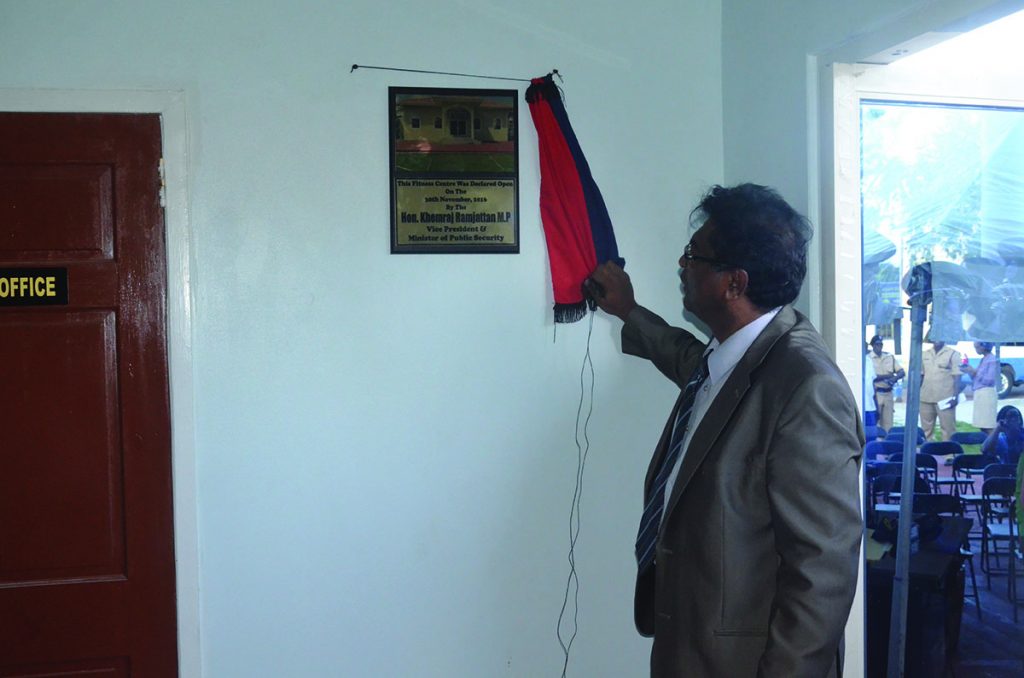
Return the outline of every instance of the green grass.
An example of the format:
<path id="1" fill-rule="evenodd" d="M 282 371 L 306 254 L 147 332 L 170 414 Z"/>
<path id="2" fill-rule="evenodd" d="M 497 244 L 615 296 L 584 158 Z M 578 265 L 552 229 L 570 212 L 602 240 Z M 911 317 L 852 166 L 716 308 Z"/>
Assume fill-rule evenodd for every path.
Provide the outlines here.
<path id="1" fill-rule="evenodd" d="M 980 429 L 966 422 L 960 421 L 956 421 L 956 428 L 957 432 L 975 432 L 980 431 Z"/>
<path id="2" fill-rule="evenodd" d="M 508 174 L 515 171 L 515 156 L 510 153 L 396 153 L 396 171 L 413 173 L 430 172 L 461 172 L 477 174 Z"/>

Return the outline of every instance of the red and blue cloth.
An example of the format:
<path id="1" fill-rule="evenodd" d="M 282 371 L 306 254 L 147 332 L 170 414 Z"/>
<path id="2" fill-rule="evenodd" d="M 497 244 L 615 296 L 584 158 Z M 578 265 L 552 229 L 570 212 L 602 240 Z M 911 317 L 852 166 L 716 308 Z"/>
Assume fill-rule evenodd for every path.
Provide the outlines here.
<path id="1" fill-rule="evenodd" d="M 614 261 L 623 267 L 625 261 L 619 257 L 611 221 L 601 194 L 569 121 L 558 89 L 550 75 L 533 79 L 526 92 L 526 97 L 538 136 L 541 174 L 540 207 L 550 263 L 554 296 L 554 318 L 556 323 L 576 322 L 586 316 L 586 307 L 581 284 L 601 262 Z"/>

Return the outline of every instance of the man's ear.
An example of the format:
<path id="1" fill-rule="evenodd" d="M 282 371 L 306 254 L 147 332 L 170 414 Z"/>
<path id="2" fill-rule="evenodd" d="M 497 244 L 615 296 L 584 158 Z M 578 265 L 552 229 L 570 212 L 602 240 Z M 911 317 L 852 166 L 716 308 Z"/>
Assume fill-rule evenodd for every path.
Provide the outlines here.
<path id="1" fill-rule="evenodd" d="M 728 272 L 726 292 L 726 299 L 731 300 L 737 299 L 744 295 L 748 286 L 749 278 L 748 273 L 742 269 L 732 269 Z"/>

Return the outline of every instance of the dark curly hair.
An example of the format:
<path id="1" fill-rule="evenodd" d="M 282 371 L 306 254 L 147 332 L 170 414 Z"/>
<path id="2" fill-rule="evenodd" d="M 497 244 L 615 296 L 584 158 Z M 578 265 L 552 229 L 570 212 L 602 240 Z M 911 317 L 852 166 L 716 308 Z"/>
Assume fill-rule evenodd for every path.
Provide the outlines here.
<path id="1" fill-rule="evenodd" d="M 709 220 L 715 225 L 710 238 L 715 257 L 747 272 L 749 279 L 746 295 L 758 307 L 766 310 L 793 302 L 797 297 L 806 273 L 807 246 L 812 236 L 812 229 L 808 220 L 797 212 L 772 188 L 746 183 L 732 187 L 712 186 L 691 214 L 691 222 Z"/>
<path id="2" fill-rule="evenodd" d="M 1015 412 L 1017 414 L 1018 418 L 1024 421 L 1024 415 L 1022 415 L 1020 410 L 1016 407 L 1011 405 L 1006 405 L 999 409 L 997 416 L 997 421 L 1004 420 L 1005 416 L 1011 412 Z"/>

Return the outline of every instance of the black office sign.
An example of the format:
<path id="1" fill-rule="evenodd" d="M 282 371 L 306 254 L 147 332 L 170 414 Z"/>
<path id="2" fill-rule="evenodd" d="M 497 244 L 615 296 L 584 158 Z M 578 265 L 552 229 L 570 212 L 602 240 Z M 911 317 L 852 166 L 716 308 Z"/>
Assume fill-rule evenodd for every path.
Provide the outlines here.
<path id="1" fill-rule="evenodd" d="M 0 268 L 0 306 L 23 306 L 68 305 L 68 270 L 64 268 Z"/>

